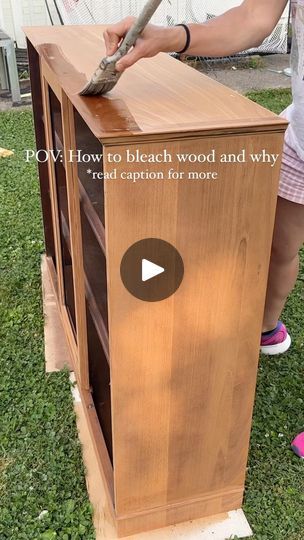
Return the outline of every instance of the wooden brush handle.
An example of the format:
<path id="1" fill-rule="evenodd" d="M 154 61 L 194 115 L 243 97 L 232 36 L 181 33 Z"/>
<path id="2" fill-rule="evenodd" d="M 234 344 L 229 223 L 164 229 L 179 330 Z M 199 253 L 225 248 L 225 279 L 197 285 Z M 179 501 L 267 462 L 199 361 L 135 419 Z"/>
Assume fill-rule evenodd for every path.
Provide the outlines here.
<path id="1" fill-rule="evenodd" d="M 127 54 L 130 49 L 135 43 L 137 39 L 144 29 L 149 22 L 162 0 L 148 0 L 142 11 L 132 26 L 127 33 L 122 43 L 119 48 L 113 56 L 107 57 L 107 61 L 114 62 L 114 63 Z"/>

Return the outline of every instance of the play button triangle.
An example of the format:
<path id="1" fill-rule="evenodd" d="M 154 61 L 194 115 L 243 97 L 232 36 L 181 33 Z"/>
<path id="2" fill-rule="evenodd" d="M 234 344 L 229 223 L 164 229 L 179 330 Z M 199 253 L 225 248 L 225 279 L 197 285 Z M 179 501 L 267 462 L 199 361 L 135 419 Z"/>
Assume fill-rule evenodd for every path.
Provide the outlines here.
<path id="1" fill-rule="evenodd" d="M 164 268 L 146 259 L 142 259 L 142 280 L 143 282 L 147 281 L 164 272 L 165 270 Z"/>
<path id="2" fill-rule="evenodd" d="M 156 302 L 164 300 L 168 298 L 177 291 L 182 282 L 184 274 L 184 265 L 181 256 L 175 247 L 171 244 L 161 239 L 153 238 L 145 238 L 136 242 L 129 247 L 121 259 L 120 268 L 120 274 L 123 284 L 129 293 L 133 295 L 137 299 L 148 302 Z"/>

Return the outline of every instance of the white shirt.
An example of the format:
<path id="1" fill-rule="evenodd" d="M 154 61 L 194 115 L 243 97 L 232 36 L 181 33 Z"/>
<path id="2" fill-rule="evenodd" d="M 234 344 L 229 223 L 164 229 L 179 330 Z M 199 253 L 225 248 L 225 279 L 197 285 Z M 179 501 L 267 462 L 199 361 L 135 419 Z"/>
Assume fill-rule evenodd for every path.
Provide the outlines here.
<path id="1" fill-rule="evenodd" d="M 291 0 L 292 26 L 292 43 L 291 58 L 292 80 L 292 85 L 293 103 L 281 114 L 290 121 L 286 134 L 286 139 L 288 143 L 296 152 L 300 158 L 304 161 L 304 0 Z"/>

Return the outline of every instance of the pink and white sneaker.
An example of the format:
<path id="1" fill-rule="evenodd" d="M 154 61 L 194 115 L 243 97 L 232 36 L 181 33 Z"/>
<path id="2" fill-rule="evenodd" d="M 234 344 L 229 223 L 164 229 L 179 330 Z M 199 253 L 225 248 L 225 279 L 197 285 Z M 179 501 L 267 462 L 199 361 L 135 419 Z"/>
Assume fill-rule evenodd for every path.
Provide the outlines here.
<path id="1" fill-rule="evenodd" d="M 276 328 L 270 332 L 262 333 L 260 347 L 261 352 L 266 355 L 274 355 L 281 354 L 287 351 L 291 344 L 291 339 L 284 324 L 279 320 Z"/>
<path id="2" fill-rule="evenodd" d="M 291 444 L 291 447 L 295 454 L 299 457 L 303 459 L 304 459 L 304 432 L 302 432 L 295 438 Z"/>

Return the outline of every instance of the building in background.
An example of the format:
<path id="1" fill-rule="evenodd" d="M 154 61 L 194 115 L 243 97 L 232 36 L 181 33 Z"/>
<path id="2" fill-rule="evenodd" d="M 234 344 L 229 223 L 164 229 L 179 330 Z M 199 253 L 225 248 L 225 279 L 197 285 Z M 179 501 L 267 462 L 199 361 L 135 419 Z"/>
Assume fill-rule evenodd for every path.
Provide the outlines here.
<path id="1" fill-rule="evenodd" d="M 18 47 L 25 47 L 25 41 L 21 27 L 30 25 L 61 24 L 107 24 L 115 22 L 128 15 L 137 15 L 147 0 L 0 0 L 0 27 L 16 40 Z M 180 22 L 201 22 L 218 15 L 230 8 L 240 4 L 242 0 L 164 0 L 153 17 L 153 23 L 171 25 Z M 287 52 L 287 43 L 289 12 L 289 6 L 287 6 L 281 19 L 272 34 L 258 50 L 265 52 Z"/>
<path id="2" fill-rule="evenodd" d="M 26 44 L 24 34 L 22 30 L 22 26 L 43 25 L 50 24 L 50 20 L 48 16 L 45 0 L 0 0 L 0 26 L 9 36 L 15 40 L 19 48 L 25 48 Z"/>

